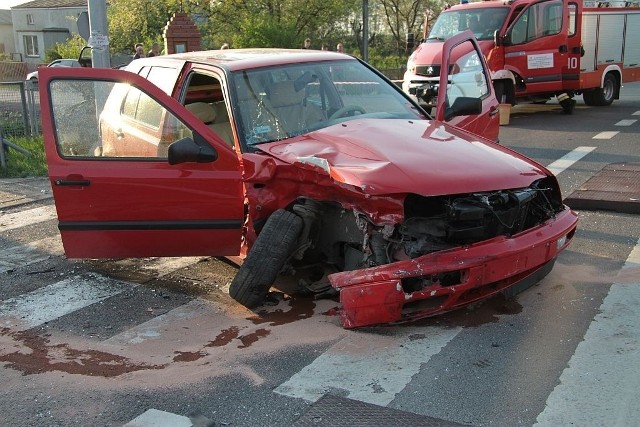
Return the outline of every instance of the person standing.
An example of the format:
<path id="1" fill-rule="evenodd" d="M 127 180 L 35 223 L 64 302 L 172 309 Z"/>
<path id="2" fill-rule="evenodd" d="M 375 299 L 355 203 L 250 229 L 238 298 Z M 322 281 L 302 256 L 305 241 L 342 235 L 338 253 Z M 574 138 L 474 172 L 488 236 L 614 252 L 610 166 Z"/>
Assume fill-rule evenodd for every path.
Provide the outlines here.
<path id="1" fill-rule="evenodd" d="M 133 57 L 134 61 L 136 59 L 143 58 L 145 57 L 144 48 L 143 44 L 141 43 L 137 43 L 135 46 L 135 53 Z"/>
<path id="2" fill-rule="evenodd" d="M 303 49 L 311 49 L 311 40 L 310 38 L 307 38 L 304 40 Z"/>
<path id="3" fill-rule="evenodd" d="M 344 48 L 343 43 L 339 42 L 341 43 L 338 43 L 336 47 L 336 51 L 340 53 L 344 53 Z"/>
<path id="4" fill-rule="evenodd" d="M 151 50 L 148 52 L 147 57 L 152 57 L 157 56 L 161 53 L 160 52 L 159 44 L 156 42 L 157 43 L 153 43 Z"/>

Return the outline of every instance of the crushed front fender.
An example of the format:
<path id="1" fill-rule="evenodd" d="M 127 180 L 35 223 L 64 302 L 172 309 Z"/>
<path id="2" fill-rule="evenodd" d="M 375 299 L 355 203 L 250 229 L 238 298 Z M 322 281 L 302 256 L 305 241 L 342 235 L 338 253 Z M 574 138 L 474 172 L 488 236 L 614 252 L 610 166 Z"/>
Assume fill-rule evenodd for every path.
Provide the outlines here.
<path id="1" fill-rule="evenodd" d="M 553 218 L 538 226 L 513 236 L 501 236 L 475 244 L 432 253 L 411 259 L 364 269 L 335 273 L 329 276 L 332 286 L 340 292 L 341 307 L 339 311 L 343 327 L 352 328 L 376 324 L 408 321 L 441 314 L 489 297 L 498 293 L 521 288 L 523 284 L 532 285 L 549 272 L 558 254 L 568 246 L 576 230 L 577 216 L 567 207 Z M 415 283 L 423 283 L 417 290 Z"/>

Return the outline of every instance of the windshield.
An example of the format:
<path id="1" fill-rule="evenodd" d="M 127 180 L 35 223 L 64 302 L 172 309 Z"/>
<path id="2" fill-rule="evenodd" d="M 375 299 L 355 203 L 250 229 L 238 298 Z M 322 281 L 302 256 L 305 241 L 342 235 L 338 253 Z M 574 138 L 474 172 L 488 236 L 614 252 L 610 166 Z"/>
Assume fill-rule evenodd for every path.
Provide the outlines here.
<path id="1" fill-rule="evenodd" d="M 310 131 L 321 129 L 349 120 L 360 119 L 428 119 L 426 115 L 393 85 L 356 60 L 344 60 L 297 64 L 238 71 L 233 75 L 233 88 L 236 98 L 234 112 L 243 143 L 249 148 L 257 144 L 294 137 Z"/>
<path id="2" fill-rule="evenodd" d="M 480 8 L 450 11 L 446 11 L 440 14 L 426 40 L 434 39 L 443 41 L 464 30 L 470 29 L 478 40 L 493 40 L 495 31 L 501 28 L 510 9 L 504 7 L 496 8 Z"/>

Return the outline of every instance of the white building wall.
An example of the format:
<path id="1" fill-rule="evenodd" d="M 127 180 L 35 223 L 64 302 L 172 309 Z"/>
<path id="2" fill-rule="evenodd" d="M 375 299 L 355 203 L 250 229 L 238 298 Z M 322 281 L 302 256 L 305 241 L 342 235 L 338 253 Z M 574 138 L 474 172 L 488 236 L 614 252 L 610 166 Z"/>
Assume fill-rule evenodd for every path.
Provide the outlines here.
<path id="1" fill-rule="evenodd" d="M 13 29 L 12 25 L 8 24 L 0 24 L 0 43 L 4 50 L 0 49 L 0 53 L 11 53 L 16 51 L 14 35 Z"/>
<path id="2" fill-rule="evenodd" d="M 82 12 L 87 10 L 86 6 L 85 8 L 74 8 L 24 9 L 14 8 L 11 10 L 12 14 L 13 28 L 17 52 L 22 53 L 24 62 L 38 64 L 44 62 L 47 49 L 54 43 L 50 41 L 60 37 L 52 37 L 50 34 L 45 37 L 45 33 L 49 33 L 53 31 L 61 31 L 67 30 L 71 36 L 78 33 L 76 21 L 77 16 Z M 28 56 L 24 41 L 24 36 L 36 36 L 38 45 L 38 56 Z M 30 22 L 28 15 L 32 17 Z M 45 43 L 49 39 L 49 44 Z"/>

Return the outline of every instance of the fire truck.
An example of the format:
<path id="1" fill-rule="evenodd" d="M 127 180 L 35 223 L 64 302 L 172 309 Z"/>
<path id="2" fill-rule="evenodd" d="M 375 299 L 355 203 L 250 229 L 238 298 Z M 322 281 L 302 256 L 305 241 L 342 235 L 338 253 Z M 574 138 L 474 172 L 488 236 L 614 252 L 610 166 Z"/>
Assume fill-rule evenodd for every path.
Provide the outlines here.
<path id="1" fill-rule="evenodd" d="M 593 106 L 608 106 L 618 97 L 623 83 L 640 80 L 640 0 L 625 1 L 562 0 L 488 0 L 455 5 L 447 8 L 441 13 L 431 29 L 409 57 L 402 89 L 426 106 L 432 106 L 436 99 L 441 51 L 444 40 L 461 31 L 470 29 L 478 40 L 489 67 L 497 99 L 503 103 L 515 104 L 522 101 L 545 102 L 555 95 L 566 114 L 571 114 L 575 103 L 574 96 L 582 94 L 585 104 Z"/>

